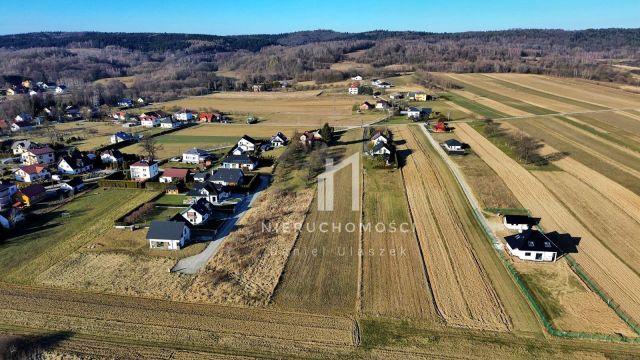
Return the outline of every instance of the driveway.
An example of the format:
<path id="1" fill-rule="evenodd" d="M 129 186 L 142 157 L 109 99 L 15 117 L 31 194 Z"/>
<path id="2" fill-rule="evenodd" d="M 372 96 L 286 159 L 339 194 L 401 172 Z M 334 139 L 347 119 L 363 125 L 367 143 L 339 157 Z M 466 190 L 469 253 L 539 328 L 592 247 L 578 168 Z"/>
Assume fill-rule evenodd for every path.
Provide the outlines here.
<path id="1" fill-rule="evenodd" d="M 196 255 L 179 260 L 175 266 L 171 270 L 171 272 L 177 272 L 187 274 L 196 274 L 208 261 L 212 257 L 240 219 L 246 214 L 247 210 L 251 208 L 254 202 L 262 191 L 267 188 L 269 181 L 269 177 L 261 175 L 259 184 L 255 192 L 243 197 L 242 201 L 237 206 L 236 214 L 226 219 L 222 226 L 218 230 L 213 241 L 200 253 Z"/>

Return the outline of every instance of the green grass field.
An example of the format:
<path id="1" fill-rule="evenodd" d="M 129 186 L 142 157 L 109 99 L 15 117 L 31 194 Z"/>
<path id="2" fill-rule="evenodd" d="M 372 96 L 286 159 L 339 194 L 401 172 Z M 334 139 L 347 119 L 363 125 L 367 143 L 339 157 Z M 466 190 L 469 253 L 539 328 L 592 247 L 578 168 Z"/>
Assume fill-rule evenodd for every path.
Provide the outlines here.
<path id="1" fill-rule="evenodd" d="M 441 97 L 467 109 L 479 115 L 483 116 L 487 118 L 494 118 L 507 117 L 508 115 L 479 104 L 463 97 L 452 93 L 446 93 L 444 94 L 440 94 Z"/>
<path id="2" fill-rule="evenodd" d="M 3 280 L 21 283 L 30 283 L 39 274 L 87 243 L 91 242 L 113 226 L 114 220 L 158 194 L 154 192 L 131 190 L 117 189 L 106 190 L 98 189 L 85 193 L 62 207 L 47 214 L 31 219 L 25 229 L 25 234 L 6 240 L 0 244 L 0 268 L 4 274 Z"/>

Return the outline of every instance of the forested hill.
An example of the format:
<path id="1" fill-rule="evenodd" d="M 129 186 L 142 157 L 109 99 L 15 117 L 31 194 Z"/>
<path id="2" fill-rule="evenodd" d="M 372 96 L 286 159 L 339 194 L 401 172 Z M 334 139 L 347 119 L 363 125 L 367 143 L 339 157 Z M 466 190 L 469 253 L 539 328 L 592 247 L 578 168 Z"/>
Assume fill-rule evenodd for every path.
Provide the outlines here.
<path id="1" fill-rule="evenodd" d="M 343 33 L 327 30 L 305 31 L 281 34 L 238 35 L 227 36 L 192 34 L 144 33 L 65 32 L 41 32 L 0 36 L 0 48 L 21 49 L 45 47 L 59 47 L 100 48 L 114 46 L 146 52 L 184 50 L 195 47 L 199 51 L 227 52 L 240 50 L 257 51 L 267 46 L 279 45 L 294 46 L 320 42 L 343 40 L 367 40 L 372 41 L 392 39 L 432 42 L 449 41 L 477 41 L 479 45 L 484 42 L 500 42 L 506 44 L 528 44 L 533 47 L 538 43 L 551 43 L 563 47 L 599 51 L 619 47 L 640 47 L 640 29 L 595 29 L 575 31 L 531 29 L 478 32 L 442 33 L 382 31 L 382 30 L 358 33 Z"/>

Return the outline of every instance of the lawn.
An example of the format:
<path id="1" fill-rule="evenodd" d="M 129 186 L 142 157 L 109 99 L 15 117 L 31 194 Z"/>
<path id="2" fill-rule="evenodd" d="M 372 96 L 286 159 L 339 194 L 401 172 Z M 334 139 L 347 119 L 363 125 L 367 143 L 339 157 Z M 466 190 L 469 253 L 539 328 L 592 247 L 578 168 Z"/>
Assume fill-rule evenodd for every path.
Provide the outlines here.
<path id="1" fill-rule="evenodd" d="M 24 229 L 23 234 L 0 243 L 0 267 L 4 275 L 3 280 L 21 283 L 31 283 L 35 277 L 67 256 L 77 249 L 99 237 L 112 226 L 115 220 L 134 208 L 156 196 L 156 192 L 134 190 L 114 189 L 106 190 L 98 189 L 83 194 L 69 203 L 54 211 L 31 220 Z"/>
<path id="2" fill-rule="evenodd" d="M 187 196 L 183 195 L 175 195 L 165 194 L 155 201 L 156 205 L 165 206 L 183 206 L 183 202 Z"/>
<path id="3" fill-rule="evenodd" d="M 160 221 L 164 221 L 168 220 L 177 214 L 181 212 L 182 209 L 178 209 L 173 207 L 156 206 L 146 217 L 145 222 L 147 225 L 154 221 L 158 220 Z"/>

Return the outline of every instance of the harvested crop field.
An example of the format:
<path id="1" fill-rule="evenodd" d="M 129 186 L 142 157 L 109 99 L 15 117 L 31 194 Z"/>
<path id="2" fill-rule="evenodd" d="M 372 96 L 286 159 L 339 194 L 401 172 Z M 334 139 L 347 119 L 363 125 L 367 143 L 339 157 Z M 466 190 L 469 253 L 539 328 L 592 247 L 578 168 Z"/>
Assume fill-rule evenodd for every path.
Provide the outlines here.
<path id="1" fill-rule="evenodd" d="M 557 96 L 591 104 L 602 107 L 617 108 L 639 108 L 640 94 L 633 94 L 619 89 L 597 84 L 597 83 L 584 80 L 568 78 L 554 78 L 549 76 L 516 74 L 504 73 L 506 74 L 492 74 L 491 77 L 513 83 L 522 86 Z"/>
<path id="2" fill-rule="evenodd" d="M 246 116 L 251 115 L 257 116 L 259 120 L 274 126 L 284 126 L 288 125 L 304 127 L 318 127 L 327 122 L 333 126 L 350 126 L 373 122 L 384 117 L 384 114 L 355 114 L 352 110 L 353 105 L 369 98 L 362 96 L 347 96 L 345 91 L 345 95 L 323 95 L 321 91 L 277 92 L 264 92 L 260 93 L 244 92 L 232 92 L 193 97 L 157 104 L 165 108 L 186 107 L 193 110 L 214 109 L 231 114 L 235 121 L 243 122 Z"/>
<path id="3" fill-rule="evenodd" d="M 593 134 L 589 134 L 560 119 L 549 118 L 544 120 L 536 119 L 517 120 L 509 123 L 528 134 L 543 141 L 559 151 L 567 154 L 573 158 L 601 173 L 636 193 L 640 195 L 640 154 L 620 146 L 605 139 L 595 139 Z"/>
<path id="4" fill-rule="evenodd" d="M 548 190 L 542 182 L 502 152 L 467 124 L 458 124 L 456 131 L 458 136 L 469 145 L 502 178 L 518 199 L 534 216 L 541 217 L 545 231 L 557 231 L 581 238 L 578 253 L 572 255 L 575 259 L 595 281 L 602 288 L 634 319 L 640 319 L 640 277 L 605 246 L 607 239 L 601 240 L 592 233 L 567 209 L 565 205 Z"/>
<path id="5" fill-rule="evenodd" d="M 411 211 L 416 223 L 416 229 L 421 245 L 432 289 L 438 310 L 448 325 L 506 331 L 512 327 L 504 308 L 486 272 L 477 257 L 471 243 L 471 237 L 483 236 L 473 224 L 473 220 L 465 202 L 446 166 L 429 146 L 407 127 L 396 129 L 396 141 L 401 139 L 406 141 L 398 150 L 404 164 L 402 170 Z"/>
<path id="6" fill-rule="evenodd" d="M 480 96 L 468 91 L 464 90 L 452 90 L 451 92 L 481 105 L 487 107 L 505 115 L 510 116 L 522 116 L 533 115 L 530 113 L 510 106 L 489 98 Z"/>
<path id="7" fill-rule="evenodd" d="M 362 306 L 364 315 L 433 320 L 438 317 L 434 307 L 433 296 L 428 284 L 426 270 L 418 243 L 413 231 L 400 170 L 367 169 L 365 173 L 364 210 L 364 224 L 372 224 L 372 229 L 363 233 L 363 282 Z M 385 224 L 385 231 L 380 232 L 375 230 L 375 224 Z M 395 231 L 386 226 L 394 223 Z"/>
<path id="8" fill-rule="evenodd" d="M 104 342 L 152 345 L 163 347 L 167 344 L 181 348 L 196 348 L 202 351 L 218 351 L 242 354 L 265 355 L 285 352 L 292 356 L 309 357 L 323 350 L 330 357 L 340 357 L 353 350 L 354 338 L 354 322 L 346 318 L 226 307 L 173 302 L 48 289 L 33 289 L 1 285 L 0 290 L 0 302 L 4 305 L 0 311 L 0 322 L 4 326 L 36 328 L 52 331 L 70 331 L 74 334 L 98 338 Z"/>
<path id="9" fill-rule="evenodd" d="M 335 313 L 352 313 L 356 311 L 358 281 L 359 243 L 360 234 L 358 225 L 360 212 L 352 210 L 351 187 L 351 165 L 334 173 L 335 190 L 333 211 L 318 211 L 317 196 L 312 203 L 300 235 L 288 259 L 281 281 L 274 294 L 273 306 L 282 309 L 295 309 L 310 312 Z M 342 135 L 338 145 L 328 148 L 335 154 L 343 159 L 362 150 L 362 130 L 351 130 Z M 353 228 L 345 228 L 350 223 L 354 224 Z"/>
<path id="10" fill-rule="evenodd" d="M 572 116 L 583 122 L 609 133 L 640 143 L 640 117 L 628 111 L 609 111 L 607 112 L 602 112 L 586 114 L 579 114 Z"/>
<path id="11" fill-rule="evenodd" d="M 542 306 L 543 310 L 556 328 L 568 331 L 587 332 L 611 335 L 620 334 L 629 337 L 638 336 L 620 318 L 611 314 L 612 310 L 602 301 L 600 297 L 591 291 L 570 268 L 565 261 L 559 261 L 552 263 L 545 264 L 517 261 L 514 265 L 537 300 Z"/>

